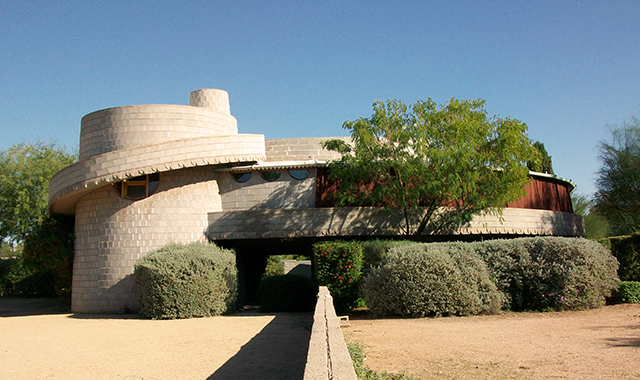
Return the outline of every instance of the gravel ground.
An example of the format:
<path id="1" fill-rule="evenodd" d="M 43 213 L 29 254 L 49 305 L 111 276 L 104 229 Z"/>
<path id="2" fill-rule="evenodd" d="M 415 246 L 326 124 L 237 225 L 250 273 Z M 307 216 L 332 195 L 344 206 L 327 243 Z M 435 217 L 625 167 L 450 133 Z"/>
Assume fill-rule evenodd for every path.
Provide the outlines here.
<path id="1" fill-rule="evenodd" d="M 369 354 L 364 364 L 374 369 L 395 372 L 404 371 L 421 379 L 640 379 L 640 304 L 623 304 L 592 310 L 571 312 L 533 313 L 504 313 L 499 315 L 489 316 L 412 319 L 378 319 L 351 317 L 351 326 L 342 329 L 348 340 L 364 342 Z"/>
<path id="2" fill-rule="evenodd" d="M 26 300 L 0 298 L 0 379 L 263 379 L 302 379 L 305 364 L 312 319 L 311 313 L 287 313 L 265 314 L 246 312 L 228 316 L 179 320 L 145 320 L 136 315 L 110 315 L 58 314 L 54 300 Z"/>

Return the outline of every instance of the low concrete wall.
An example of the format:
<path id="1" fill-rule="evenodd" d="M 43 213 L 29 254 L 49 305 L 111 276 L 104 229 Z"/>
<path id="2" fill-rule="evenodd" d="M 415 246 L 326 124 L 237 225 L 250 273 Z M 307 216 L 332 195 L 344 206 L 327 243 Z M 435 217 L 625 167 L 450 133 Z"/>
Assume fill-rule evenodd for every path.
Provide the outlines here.
<path id="1" fill-rule="evenodd" d="M 326 380 L 330 379 L 337 380 L 357 380 L 355 370 L 340 328 L 340 322 L 335 312 L 332 298 L 326 286 L 321 286 L 319 290 L 317 303 L 314 315 L 314 321 L 312 329 L 306 366 L 304 376 L 304 380 Z"/>

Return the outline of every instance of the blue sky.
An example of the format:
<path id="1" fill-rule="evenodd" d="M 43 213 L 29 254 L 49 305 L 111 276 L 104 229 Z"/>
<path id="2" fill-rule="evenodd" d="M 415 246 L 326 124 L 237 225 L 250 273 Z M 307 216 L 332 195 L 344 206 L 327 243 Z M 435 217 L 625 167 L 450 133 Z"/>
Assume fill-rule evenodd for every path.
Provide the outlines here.
<path id="1" fill-rule="evenodd" d="M 343 121 L 371 116 L 373 101 L 397 98 L 407 103 L 429 97 L 442 104 L 450 98 L 486 100 L 488 113 L 519 119 L 528 125 L 530 138 L 542 141 L 553 158 L 556 174 L 573 180 L 581 193 L 592 193 L 595 189 L 595 174 L 599 167 L 597 144 L 610 136 L 606 124 L 619 124 L 632 114 L 640 115 L 640 1 L 385 1 L 240 1 L 227 2 L 205 1 L 176 2 L 162 1 L 6 1 L 0 2 L 0 102 L 1 150 L 19 142 L 52 139 L 71 149 L 77 149 L 81 116 L 99 109 L 132 104 L 188 104 L 189 91 L 204 88 L 219 88 L 229 92 L 232 114 L 237 118 L 240 133 L 262 133 L 267 138 L 344 136 Z"/>

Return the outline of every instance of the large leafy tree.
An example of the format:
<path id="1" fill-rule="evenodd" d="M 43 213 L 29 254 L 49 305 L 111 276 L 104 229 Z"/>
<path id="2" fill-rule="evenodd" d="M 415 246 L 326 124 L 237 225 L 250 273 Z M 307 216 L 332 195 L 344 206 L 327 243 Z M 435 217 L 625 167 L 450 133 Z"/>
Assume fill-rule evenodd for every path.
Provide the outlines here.
<path id="1" fill-rule="evenodd" d="M 351 146 L 340 140 L 330 140 L 323 143 L 326 148 L 343 153 L 342 159 L 330 163 L 330 176 L 338 182 L 337 206 L 359 205 L 384 206 L 389 210 L 402 212 L 403 221 L 399 226 L 405 234 L 424 235 L 450 232 L 472 220 L 473 215 L 489 212 L 499 213 L 506 204 L 523 196 L 528 177 L 527 162 L 538 156 L 526 133 L 528 127 L 520 121 L 487 116 L 484 99 L 466 101 L 451 99 L 446 105 L 439 105 L 430 99 L 407 106 L 398 100 L 373 103 L 373 116 L 343 123 L 343 128 L 350 130 L 352 139 Z"/>
<path id="2" fill-rule="evenodd" d="M 606 217 L 609 222 L 611 232 L 617 235 L 627 234 L 640 231 L 640 121 L 638 117 L 632 116 L 630 121 L 625 120 L 622 125 L 612 127 L 611 132 L 611 141 L 600 141 L 600 158 L 602 166 L 598 173 L 596 199 L 598 212 Z"/>
<path id="3" fill-rule="evenodd" d="M 56 147 L 54 143 L 37 142 L 32 144 L 20 143 L 0 152 L 0 239 L 5 240 L 13 244 L 21 243 L 29 233 L 33 231 L 41 222 L 46 213 L 48 202 L 49 181 L 55 173 L 76 160 L 75 155 L 62 148 Z"/>

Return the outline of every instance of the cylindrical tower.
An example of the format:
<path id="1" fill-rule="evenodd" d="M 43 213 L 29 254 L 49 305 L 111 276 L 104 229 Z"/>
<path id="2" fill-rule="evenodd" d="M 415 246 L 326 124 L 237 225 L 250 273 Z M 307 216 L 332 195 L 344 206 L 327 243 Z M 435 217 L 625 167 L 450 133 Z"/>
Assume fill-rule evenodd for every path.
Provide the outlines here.
<path id="1" fill-rule="evenodd" d="M 82 118 L 79 161 L 56 174 L 50 184 L 50 211 L 76 215 L 76 234 L 72 294 L 72 311 L 97 313 L 108 312 L 115 313 L 138 309 L 133 274 L 135 261 L 151 251 L 171 242 L 184 243 L 206 239 L 207 213 L 222 209 L 215 166 L 264 160 L 264 135 L 238 135 L 236 118 L 231 116 L 228 95 L 225 91 L 205 89 L 191 92 L 190 106 L 172 105 L 145 105 L 118 107 L 93 112 Z"/>

